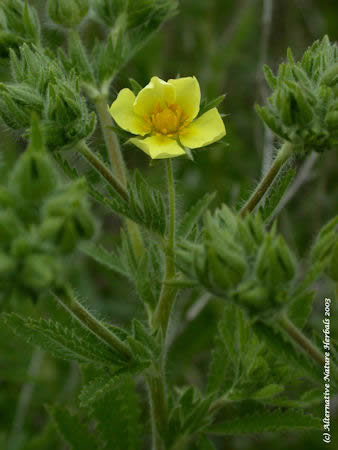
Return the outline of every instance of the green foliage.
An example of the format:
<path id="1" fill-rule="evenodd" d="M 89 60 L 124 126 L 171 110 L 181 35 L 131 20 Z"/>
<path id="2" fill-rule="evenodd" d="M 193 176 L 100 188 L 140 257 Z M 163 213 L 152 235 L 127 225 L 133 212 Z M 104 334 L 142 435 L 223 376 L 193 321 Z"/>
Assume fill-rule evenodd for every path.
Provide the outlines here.
<path id="1" fill-rule="evenodd" d="M 51 20 L 56 23 L 70 28 L 80 24 L 86 15 L 88 11 L 89 7 L 89 0 L 49 0 L 48 3 L 48 13 Z"/>
<path id="2" fill-rule="evenodd" d="M 25 319 L 15 313 L 3 315 L 3 322 L 13 330 L 18 335 L 22 337 L 28 342 L 41 347 L 56 357 L 67 360 L 73 360 L 81 362 L 94 363 L 104 365 L 119 365 L 121 362 L 119 356 L 114 354 L 109 347 L 94 336 L 84 331 L 79 335 L 78 330 L 70 329 L 55 321 L 42 319 Z"/>
<path id="3" fill-rule="evenodd" d="M 16 0 L 3 0 L 0 5 L 0 57 L 8 57 L 10 48 L 16 49 L 25 42 L 39 43 L 40 35 L 40 24 L 37 12 L 35 8 L 29 5 L 28 1 Z"/>
<path id="4" fill-rule="evenodd" d="M 208 193 L 203 197 L 194 205 L 192 207 L 184 216 L 178 226 L 177 234 L 178 238 L 187 238 L 191 232 L 193 228 L 206 211 L 215 197 L 214 193 L 210 194 Z"/>
<path id="5" fill-rule="evenodd" d="M 76 450 L 80 449 L 87 450 L 91 450 L 100 449 L 94 435 L 89 432 L 88 428 L 88 424 L 83 424 L 79 415 L 70 413 L 67 408 L 57 405 L 49 408 L 49 413 L 59 432 L 65 441 L 69 444 L 71 449 Z"/>
<path id="6" fill-rule="evenodd" d="M 87 404 L 90 405 L 89 416 L 96 421 L 96 432 L 103 443 L 100 448 L 127 450 L 132 450 L 139 448 L 142 430 L 140 423 L 140 409 L 138 395 L 135 389 L 135 383 L 130 376 L 121 376 L 113 379 L 105 386 L 104 391 L 99 395 L 92 398 Z"/>
<path id="7" fill-rule="evenodd" d="M 232 213 L 230 209 L 224 205 L 212 216 L 209 212 L 206 216 L 204 234 L 200 243 L 184 241 L 180 244 L 180 248 L 177 252 L 178 258 L 178 265 L 185 275 L 193 281 L 197 281 L 210 292 L 225 299 L 233 301 L 245 308 L 253 314 L 269 314 L 274 310 L 278 310 L 288 299 L 285 294 L 286 288 L 295 277 L 296 265 L 294 256 L 282 237 L 277 235 L 274 227 L 270 232 L 266 232 L 260 215 L 248 216 L 244 219 Z"/>
<path id="8" fill-rule="evenodd" d="M 290 168 L 282 174 L 274 185 L 271 192 L 268 193 L 268 196 L 264 204 L 260 211 L 261 216 L 263 221 L 266 222 L 271 216 L 280 202 L 287 190 L 291 184 L 296 174 L 296 170 L 294 168 Z"/>
<path id="9" fill-rule="evenodd" d="M 129 218 L 150 230 L 158 233 L 164 236 L 166 229 L 166 209 L 164 200 L 162 194 L 157 190 L 151 187 L 143 177 L 137 169 L 129 185 L 129 201 L 122 199 L 119 194 L 110 189 L 111 197 L 106 199 L 106 204 L 115 212 Z"/>
<path id="10" fill-rule="evenodd" d="M 255 414 L 243 416 L 239 418 L 231 419 L 223 423 L 213 425 L 206 430 L 210 434 L 230 435 L 250 433 L 256 433 L 289 430 L 297 430 L 320 429 L 321 425 L 321 421 L 320 418 L 295 410 L 288 410 L 286 411 L 276 410 L 272 412 L 260 412 Z"/>
<path id="11" fill-rule="evenodd" d="M 273 92 L 267 106 L 256 107 L 257 112 L 268 127 L 276 134 L 287 141 L 291 142 L 302 151 L 309 152 L 313 150 L 320 152 L 336 147 L 338 142 L 337 127 L 337 88 L 338 78 L 337 47 L 336 43 L 331 43 L 326 35 L 321 42 L 317 41 L 308 48 L 299 62 L 295 61 L 289 48 L 287 62 L 280 65 L 278 75 L 274 76 L 269 68 L 265 68 L 266 79 Z"/>
<path id="12" fill-rule="evenodd" d="M 11 49 L 10 57 L 12 72 L 15 83 L 9 83 L 2 86 L 0 93 L 0 115 L 8 126 L 15 129 L 26 129 L 30 121 L 31 112 L 35 112 L 41 116 L 43 128 L 45 132 L 47 146 L 51 149 L 67 148 L 72 147 L 82 139 L 91 135 L 95 128 L 96 122 L 96 113 L 89 113 L 86 103 L 80 92 L 79 84 L 74 72 L 67 73 L 51 52 L 37 47 L 24 44 L 20 49 L 19 57 Z"/>

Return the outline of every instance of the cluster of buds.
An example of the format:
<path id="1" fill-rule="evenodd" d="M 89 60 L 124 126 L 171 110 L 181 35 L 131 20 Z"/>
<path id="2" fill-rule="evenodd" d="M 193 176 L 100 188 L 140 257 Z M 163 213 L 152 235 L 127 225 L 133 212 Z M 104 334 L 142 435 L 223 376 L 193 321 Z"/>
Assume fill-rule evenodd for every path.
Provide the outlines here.
<path id="1" fill-rule="evenodd" d="M 2 0 L 0 4 L 0 57 L 8 57 L 10 48 L 16 49 L 25 42 L 38 43 L 40 36 L 40 26 L 38 16 L 36 10 L 26 2 L 22 0 Z"/>
<path id="2" fill-rule="evenodd" d="M 333 281 L 338 282 L 338 215 L 331 220 L 322 228 L 317 237 L 312 249 L 311 255 L 314 263 L 321 262 L 325 266 L 325 270 L 327 274 Z"/>
<path id="3" fill-rule="evenodd" d="M 14 51 L 10 49 L 10 59 L 14 83 L 0 84 L 0 116 L 7 125 L 13 129 L 24 130 L 29 126 L 32 112 L 36 112 L 41 118 L 41 123 L 45 131 L 47 147 L 53 149 L 71 148 L 81 140 L 86 138 L 94 131 L 96 123 L 96 113 L 89 113 L 85 100 L 81 95 L 78 80 L 73 71 L 69 75 L 53 56 L 42 49 L 24 44 L 20 49 L 19 58 Z"/>
<path id="4" fill-rule="evenodd" d="M 73 250 L 77 243 L 81 240 L 91 238 L 95 231 L 95 222 L 90 212 L 86 197 L 85 181 L 81 180 L 60 187 L 58 175 L 45 148 L 43 136 L 37 119 L 35 117 L 32 122 L 30 144 L 26 151 L 20 156 L 11 172 L 7 185 L 0 187 L 0 290 L 6 298 L 30 298 L 35 301 L 39 296 L 52 287 L 61 285 L 64 281 L 64 272 L 63 255 Z"/>
<path id="5" fill-rule="evenodd" d="M 230 209 L 224 205 L 221 209 L 216 211 L 213 216 L 208 212 L 205 221 L 205 227 L 201 242 L 195 243 L 185 241 L 180 243 L 177 253 L 177 263 L 184 274 L 191 280 L 196 281 L 216 296 L 230 299 L 255 314 L 261 314 L 274 309 L 279 310 L 286 298 L 282 293 L 287 291 L 288 284 L 295 278 L 296 269 L 295 260 L 291 251 L 281 236 L 277 234 L 274 227 L 270 232 L 266 232 L 262 221 L 259 215 L 248 215 L 243 218 L 232 213 Z"/>
<path id="6" fill-rule="evenodd" d="M 334 43 L 330 43 L 328 37 L 324 37 L 321 42 L 317 41 L 306 51 L 299 62 L 295 61 L 290 49 L 288 51 L 288 61 L 280 65 L 278 75 L 274 76 L 270 68 L 265 65 L 265 77 L 273 92 L 268 101 L 268 106 L 256 107 L 258 113 L 267 126 L 276 134 L 285 140 L 290 142 L 301 151 L 309 152 L 313 150 L 317 152 L 333 149 L 338 143 L 338 46 Z"/>

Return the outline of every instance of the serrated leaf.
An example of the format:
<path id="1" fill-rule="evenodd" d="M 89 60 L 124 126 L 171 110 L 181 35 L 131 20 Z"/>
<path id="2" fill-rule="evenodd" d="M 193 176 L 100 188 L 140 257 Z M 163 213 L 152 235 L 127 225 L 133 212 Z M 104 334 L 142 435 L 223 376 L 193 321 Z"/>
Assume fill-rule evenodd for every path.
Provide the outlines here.
<path id="1" fill-rule="evenodd" d="M 260 209 L 262 218 L 264 222 L 270 217 L 277 207 L 282 198 L 284 194 L 287 190 L 294 178 L 296 174 L 296 169 L 294 168 L 289 169 L 283 174 L 281 176 L 277 182 L 273 187 L 271 191 L 269 191 L 263 207 Z"/>
<path id="2" fill-rule="evenodd" d="M 123 262 L 119 256 L 119 254 L 114 252 L 109 252 L 102 247 L 90 242 L 86 243 L 83 243 L 80 248 L 84 253 L 92 258 L 100 264 L 104 266 L 108 269 L 113 271 L 129 279 L 131 278 L 130 272 L 124 267 Z"/>
<path id="3" fill-rule="evenodd" d="M 321 429 L 321 419 L 308 414 L 304 414 L 302 411 L 292 410 L 286 411 L 276 410 L 272 412 L 268 412 L 252 414 L 228 420 L 224 423 L 213 425 L 206 430 L 206 433 L 225 435 L 239 435 L 250 433 L 255 433 L 283 431 Z"/>
<path id="4" fill-rule="evenodd" d="M 68 409 L 60 406 L 56 406 L 48 408 L 50 416 L 51 416 L 60 434 L 63 438 L 70 446 L 72 450 L 99 450 L 99 445 L 94 436 L 89 433 L 88 426 L 87 424 L 83 424 L 79 416 L 75 414 L 71 414 Z"/>
<path id="5" fill-rule="evenodd" d="M 138 396 L 136 392 L 134 380 L 128 376 L 122 376 L 114 378 L 109 385 L 102 396 L 101 395 L 91 403 L 90 416 L 97 421 L 96 429 L 105 444 L 104 448 L 118 450 L 134 450 L 141 447 L 140 443 L 141 439 L 140 409 Z"/>
<path id="6" fill-rule="evenodd" d="M 50 353 L 55 357 L 67 360 L 73 360 L 81 362 L 86 362 L 112 365 L 116 364 L 120 365 L 120 358 L 112 352 L 109 347 L 99 340 L 93 339 L 88 333 L 88 339 L 84 337 L 79 337 L 74 329 L 70 329 L 59 323 L 51 320 L 39 319 L 25 319 L 14 313 L 10 314 L 3 314 L 2 321 L 18 335 L 22 337 L 31 344 L 39 346 L 46 351 Z"/>
<path id="7" fill-rule="evenodd" d="M 195 225 L 207 209 L 215 197 L 216 193 L 207 193 L 185 214 L 180 223 L 178 227 L 177 234 L 177 238 L 186 238 L 189 234 Z"/>
<path id="8" fill-rule="evenodd" d="M 295 348 L 293 344 L 286 339 L 279 331 L 261 322 L 257 322 L 253 324 L 253 328 L 258 337 L 266 342 L 267 347 L 271 350 L 276 357 L 283 360 L 288 364 L 290 368 L 296 372 L 298 372 L 309 379 L 319 383 L 322 381 L 321 370 L 304 356 L 299 350 Z"/>

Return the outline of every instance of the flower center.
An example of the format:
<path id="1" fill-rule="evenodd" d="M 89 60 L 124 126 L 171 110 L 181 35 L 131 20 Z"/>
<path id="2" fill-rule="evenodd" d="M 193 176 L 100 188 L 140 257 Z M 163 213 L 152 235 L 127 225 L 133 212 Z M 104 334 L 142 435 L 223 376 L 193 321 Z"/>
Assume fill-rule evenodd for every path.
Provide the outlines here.
<path id="1" fill-rule="evenodd" d="M 187 125 L 189 121 L 187 120 L 182 108 L 175 103 L 170 105 L 166 104 L 163 108 L 159 102 L 155 107 L 153 113 L 149 116 L 144 116 L 147 123 L 147 131 L 162 135 L 165 135 L 171 137 L 179 132 Z"/>

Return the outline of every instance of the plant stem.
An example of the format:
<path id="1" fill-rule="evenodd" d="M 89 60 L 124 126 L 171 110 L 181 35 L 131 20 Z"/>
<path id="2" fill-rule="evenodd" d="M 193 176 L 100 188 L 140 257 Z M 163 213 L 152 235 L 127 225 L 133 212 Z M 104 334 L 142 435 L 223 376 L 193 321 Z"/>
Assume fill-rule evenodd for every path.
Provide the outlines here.
<path id="1" fill-rule="evenodd" d="M 281 148 L 278 154 L 271 167 L 257 187 L 254 192 L 246 203 L 239 212 L 242 217 L 254 209 L 260 201 L 268 189 L 272 184 L 276 176 L 283 165 L 291 155 L 294 148 L 292 144 L 286 141 Z"/>
<path id="2" fill-rule="evenodd" d="M 176 295 L 177 288 L 167 284 L 168 281 L 175 277 L 176 273 L 174 257 L 175 243 L 175 190 L 171 158 L 166 160 L 167 166 L 168 192 L 169 196 L 169 219 L 168 242 L 166 252 L 166 268 L 160 298 L 154 314 L 153 323 L 155 328 L 161 328 L 166 336 L 171 311 Z"/>
<path id="3" fill-rule="evenodd" d="M 279 324 L 297 344 L 301 346 L 304 351 L 315 361 L 322 367 L 324 367 L 325 361 L 324 355 L 320 351 L 289 319 L 285 314 L 279 319 Z"/>
<path id="4" fill-rule="evenodd" d="M 115 173 L 118 180 L 125 189 L 127 188 L 127 181 L 126 168 L 120 148 L 117 136 L 111 128 L 113 124 L 112 118 L 108 110 L 108 104 L 107 95 L 102 94 L 94 97 L 94 100 L 101 125 L 101 127 L 105 142 L 111 165 L 112 168 Z M 142 235 L 138 225 L 133 222 L 129 219 L 126 219 L 126 223 L 129 235 L 130 236 L 135 254 L 138 260 L 143 255 L 144 251 L 144 245 Z"/>
<path id="5" fill-rule="evenodd" d="M 165 450 L 165 445 L 162 438 L 164 432 L 166 431 L 168 423 L 168 409 L 164 376 L 164 371 L 161 367 L 157 373 L 148 375 L 147 378 L 151 411 L 152 431 L 152 446 L 153 450 Z"/>
<path id="6" fill-rule="evenodd" d="M 24 423 L 32 397 L 35 386 L 35 382 L 34 378 L 38 376 L 44 356 L 44 352 L 39 348 L 35 348 L 33 352 L 27 374 L 29 380 L 22 387 L 19 397 L 12 428 L 8 441 L 8 450 L 17 450 L 22 444 Z"/>
<path id="7" fill-rule="evenodd" d="M 121 183 L 111 172 L 105 165 L 96 155 L 96 154 L 92 152 L 84 141 L 82 141 L 77 145 L 77 149 L 89 162 L 97 171 L 113 188 L 115 190 L 119 193 L 124 200 L 129 201 L 129 195 L 126 189 Z"/>
<path id="8" fill-rule="evenodd" d="M 88 329 L 92 332 L 116 351 L 126 360 L 131 359 L 131 353 L 127 345 L 116 336 L 88 311 L 83 306 L 76 298 L 71 288 L 67 286 L 58 290 L 54 294 L 58 302 L 72 314 L 80 323 L 83 327 Z"/>
<path id="9" fill-rule="evenodd" d="M 113 126 L 112 119 L 107 109 L 108 105 L 108 101 L 106 95 L 100 95 L 94 99 L 101 125 L 102 131 L 106 145 L 112 168 L 115 172 L 117 177 L 123 186 L 126 186 L 127 182 L 125 166 L 121 152 L 119 146 L 119 142 L 115 134 L 109 127 Z"/>

